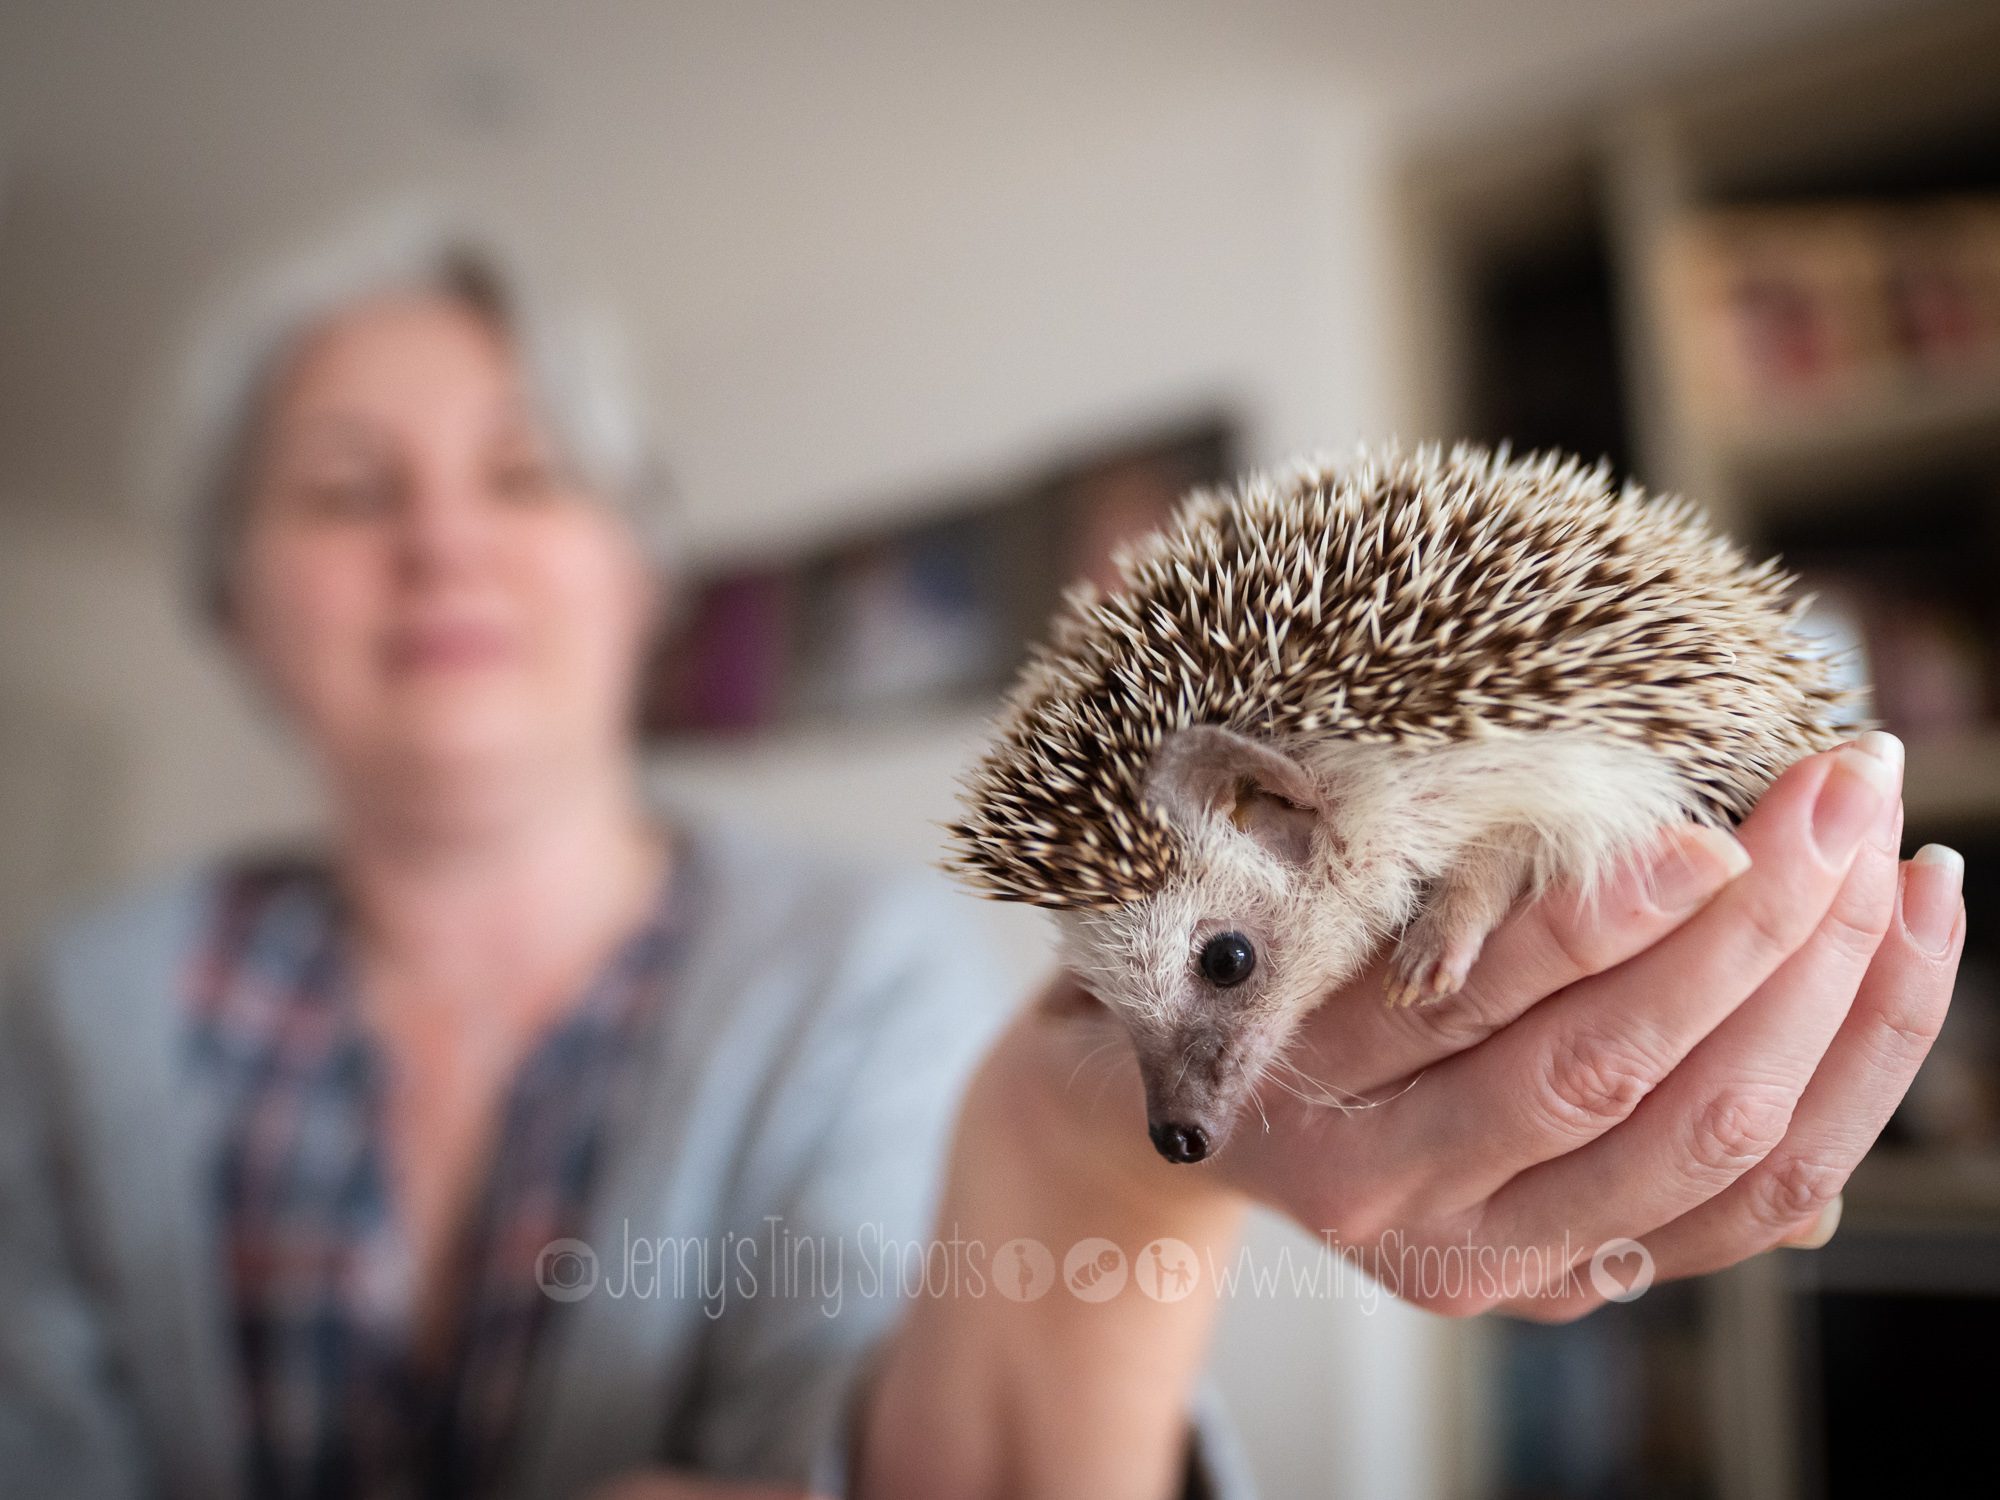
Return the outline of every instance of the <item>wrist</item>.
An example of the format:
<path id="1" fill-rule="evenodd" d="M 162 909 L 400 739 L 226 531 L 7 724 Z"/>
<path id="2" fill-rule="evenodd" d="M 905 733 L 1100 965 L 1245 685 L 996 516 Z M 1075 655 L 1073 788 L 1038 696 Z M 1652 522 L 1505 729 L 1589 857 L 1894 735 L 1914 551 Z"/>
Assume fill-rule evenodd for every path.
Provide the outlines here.
<path id="1" fill-rule="evenodd" d="M 864 1409 L 859 1493 L 886 1498 L 940 1493 L 1152 1497 L 1175 1492 L 1185 1458 L 1190 1403 L 1219 1301 L 1209 1267 L 1233 1245 L 1247 1203 L 1242 1194 L 1201 1168 L 1169 1165 L 1154 1154 L 1144 1132 L 1142 1098 L 1129 1047 L 1111 1017 L 1044 998 L 1013 1021 L 984 1059 L 963 1102 L 939 1215 L 940 1230 L 990 1256 L 976 1295 L 969 1286 L 916 1299 L 889 1347 Z M 1095 1296 L 1084 1273 L 1105 1249 L 1085 1244 L 1108 1239 L 1132 1274 Z M 1194 1271 L 1194 1284 L 1170 1296 L 1162 1291 L 1167 1266 Z M 1079 1247 L 1097 1253 L 1072 1265 Z M 1183 1241 L 1189 1257 L 1161 1240 Z"/>

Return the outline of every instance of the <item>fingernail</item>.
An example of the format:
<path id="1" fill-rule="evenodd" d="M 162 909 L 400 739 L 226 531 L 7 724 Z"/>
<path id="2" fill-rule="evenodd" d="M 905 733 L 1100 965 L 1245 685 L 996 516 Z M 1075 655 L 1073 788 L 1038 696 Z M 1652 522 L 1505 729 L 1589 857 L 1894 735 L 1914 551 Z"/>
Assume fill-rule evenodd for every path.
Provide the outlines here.
<path id="1" fill-rule="evenodd" d="M 1895 736 L 1885 731 L 1871 731 L 1860 736 L 1853 742 L 1855 747 L 1888 764 L 1894 769 L 1897 785 L 1899 788 L 1904 774 L 1905 754 L 1903 743 Z M 1899 852 L 1902 799 L 1896 794 L 1885 798 L 1869 835 L 1885 849 L 1893 853 Z"/>
<path id="2" fill-rule="evenodd" d="M 1902 921 L 1913 943 L 1925 953 L 1936 957 L 1947 949 L 1957 924 L 1965 861 L 1957 851 L 1939 844 L 1928 844 L 1919 849 L 1904 874 L 1902 893 Z"/>
<path id="3" fill-rule="evenodd" d="M 1893 736 L 1874 732 L 1839 750 L 1817 797 L 1812 816 L 1813 836 L 1821 855 L 1830 864 L 1844 864 L 1853 854 L 1893 792 L 1900 766 L 1900 746 Z M 1889 759 L 1880 740 L 1897 746 L 1898 759 Z"/>
<path id="4" fill-rule="evenodd" d="M 1853 747 L 1891 766 L 1900 774 L 1904 764 L 1905 756 L 1904 746 L 1898 737 L 1886 731 L 1875 730 L 1864 733 L 1852 742 Z"/>
<path id="5" fill-rule="evenodd" d="M 1701 904 L 1750 867 L 1751 857 L 1742 844 L 1727 831 L 1702 824 L 1683 831 L 1653 865 L 1652 898 L 1657 910 L 1676 916 Z"/>
<path id="6" fill-rule="evenodd" d="M 1844 1195 L 1837 1195 L 1824 1206 L 1811 1228 L 1781 1242 L 1787 1247 L 1799 1249 L 1817 1249 L 1827 1244 L 1833 1236 L 1841 1220 L 1844 1203 Z"/>

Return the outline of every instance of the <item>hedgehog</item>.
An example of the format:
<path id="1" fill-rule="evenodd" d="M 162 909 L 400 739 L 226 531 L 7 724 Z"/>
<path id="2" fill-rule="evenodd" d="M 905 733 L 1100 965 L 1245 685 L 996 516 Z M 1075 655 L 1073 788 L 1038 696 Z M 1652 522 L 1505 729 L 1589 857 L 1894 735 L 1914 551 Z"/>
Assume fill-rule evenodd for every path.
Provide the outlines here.
<path id="1" fill-rule="evenodd" d="M 1684 499 L 1657 496 L 1572 457 L 1463 446 L 1361 452 L 1345 466 L 1314 459 L 1187 496 L 1164 529 L 1118 554 L 1113 588 L 1073 587 L 1004 703 L 992 747 L 967 777 L 945 864 L 982 895 L 1053 909 L 1063 963 L 1123 1021 L 1139 1058 L 1151 1140 L 1169 1161 L 1197 1162 L 1221 1148 L 1239 1111 L 1312 1009 L 1394 943 L 1385 981 L 1390 1004 L 1431 1003 L 1460 989 L 1487 936 L 1518 902 L 1563 881 L 1589 892 L 1684 819 L 1724 828 L 1741 819 L 1779 771 L 1860 731 L 1841 662 L 1801 627 L 1806 604 L 1776 560 L 1753 563 Z"/>

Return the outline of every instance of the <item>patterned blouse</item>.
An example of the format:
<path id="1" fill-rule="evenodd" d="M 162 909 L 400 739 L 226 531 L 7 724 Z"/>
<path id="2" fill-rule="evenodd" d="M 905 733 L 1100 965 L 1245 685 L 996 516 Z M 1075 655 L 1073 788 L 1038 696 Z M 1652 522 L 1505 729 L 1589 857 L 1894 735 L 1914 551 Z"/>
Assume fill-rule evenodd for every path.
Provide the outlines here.
<path id="1" fill-rule="evenodd" d="M 228 1265 L 253 1495 L 304 1499 L 429 1500 L 487 1494 L 502 1475 L 523 1407 L 525 1371 L 548 1305 L 544 1246 L 579 1232 L 601 1148 L 621 1108 L 621 1061 L 639 1051 L 638 1034 L 662 1013 L 680 942 L 671 882 L 572 1009 L 529 1053 L 504 1094 L 492 1160 L 455 1249 L 453 1327 L 443 1359 L 419 1361 L 414 1350 L 416 1277 L 393 1199 L 384 1137 L 385 1063 L 360 1021 L 338 889 L 319 866 L 274 863 L 240 868 L 229 880 L 194 985 L 194 1044 L 200 1078 L 220 1093 L 225 1130 L 214 1170 L 215 1211 Z"/>

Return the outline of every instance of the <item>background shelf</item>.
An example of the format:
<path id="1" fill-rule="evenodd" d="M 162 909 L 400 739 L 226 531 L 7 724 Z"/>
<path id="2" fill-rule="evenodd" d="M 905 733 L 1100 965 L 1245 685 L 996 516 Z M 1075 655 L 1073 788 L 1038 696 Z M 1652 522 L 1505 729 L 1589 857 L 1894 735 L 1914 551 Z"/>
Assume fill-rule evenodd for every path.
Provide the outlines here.
<path id="1" fill-rule="evenodd" d="M 1720 429 L 1710 440 L 1733 485 L 1755 493 L 1760 502 L 1809 504 L 1830 489 L 1906 480 L 1913 473 L 1940 466 L 1988 460 L 2000 451 L 2000 378 L 1963 381 L 1943 379 L 1899 382 L 1834 403 L 1820 403 Z"/>
<path id="2" fill-rule="evenodd" d="M 1938 1338 L 1991 1325 L 2000 1308 L 2000 1264 L 2000 935 L 1984 872 L 2000 863 L 2000 510 L 2000 348 L 1944 362 L 1923 336 L 1941 330 L 1840 300 L 1883 293 L 1883 282 L 1851 279 L 1910 225 L 2000 212 L 2000 9 L 1968 5 L 1698 76 L 1658 79 L 1600 103 L 1434 144 L 1404 174 L 1409 343 L 1404 431 L 1575 450 L 1659 490 L 1689 494 L 1755 551 L 1779 551 L 1871 661 L 1879 712 L 1908 743 L 1906 844 L 1945 841 L 1967 853 L 1968 944 L 1950 1022 L 1907 1105 L 1847 1186 L 1844 1222 L 1826 1250 L 1762 1256 L 1703 1282 L 1672 1318 L 1609 1308 L 1611 1329 L 1486 1330 L 1503 1389 L 1485 1447 L 1492 1473 L 1467 1493 L 1586 1500 L 1608 1494 L 1831 1499 L 1854 1492 L 1872 1457 L 1851 1415 L 1891 1363 L 1910 1432 L 1939 1453 L 1971 1454 L 1985 1439 L 1937 1416 L 1955 1410 Z M 1647 1412 L 1623 1452 L 1597 1431 L 1564 1437 L 1535 1414 L 1576 1404 L 1578 1370 L 1625 1392 Z M 1748 245 L 1768 231 L 1777 273 L 1742 297 Z M 2000 305 L 1973 297 L 1965 327 L 1996 326 Z M 1659 1443 L 1692 1427 L 1704 1435 L 1697 1458 Z M 1910 285 L 1897 281 L 1879 299 L 1898 311 Z M 1842 342 L 1850 312 L 1868 335 Z"/>

